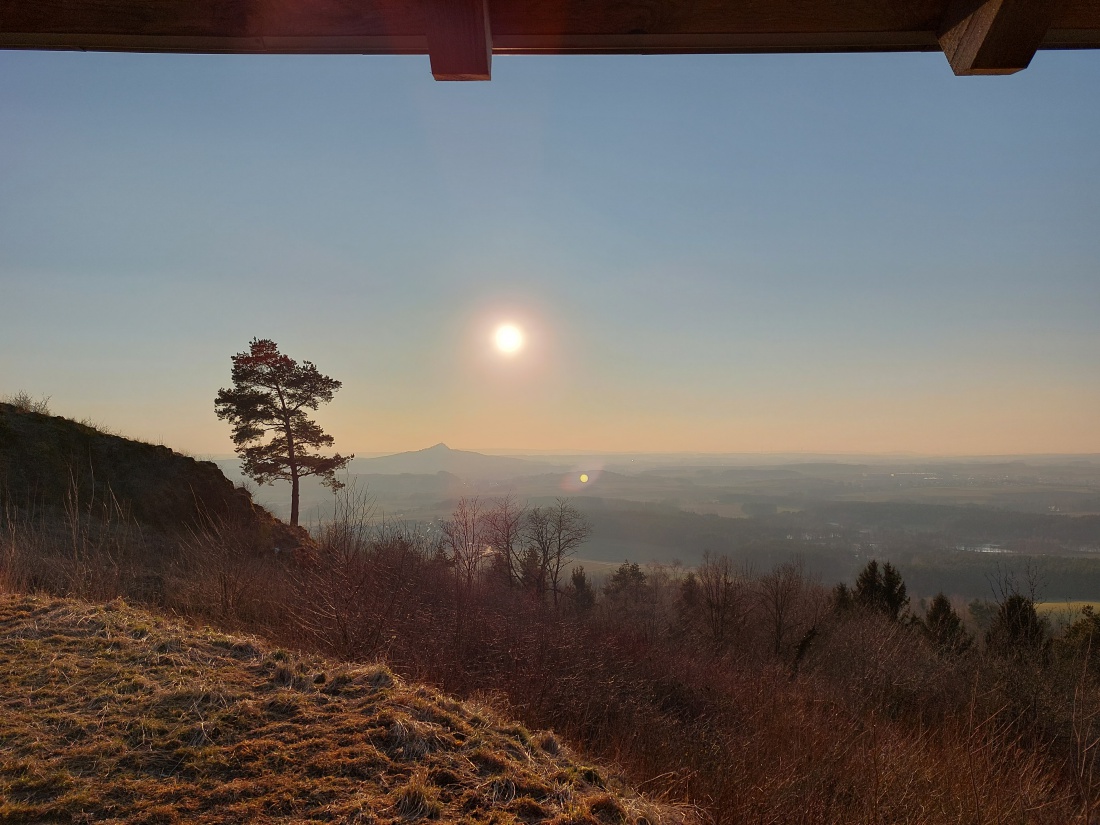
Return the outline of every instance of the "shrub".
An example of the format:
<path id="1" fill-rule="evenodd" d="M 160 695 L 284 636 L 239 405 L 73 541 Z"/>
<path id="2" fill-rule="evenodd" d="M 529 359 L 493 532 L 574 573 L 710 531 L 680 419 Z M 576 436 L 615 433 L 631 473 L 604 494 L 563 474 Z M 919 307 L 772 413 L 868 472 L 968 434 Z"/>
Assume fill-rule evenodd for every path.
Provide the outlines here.
<path id="1" fill-rule="evenodd" d="M 15 407 L 21 412 L 45 415 L 51 415 L 49 406 L 50 396 L 43 396 L 36 398 L 24 391 L 20 391 L 12 395 L 5 397 L 3 401 Z"/>

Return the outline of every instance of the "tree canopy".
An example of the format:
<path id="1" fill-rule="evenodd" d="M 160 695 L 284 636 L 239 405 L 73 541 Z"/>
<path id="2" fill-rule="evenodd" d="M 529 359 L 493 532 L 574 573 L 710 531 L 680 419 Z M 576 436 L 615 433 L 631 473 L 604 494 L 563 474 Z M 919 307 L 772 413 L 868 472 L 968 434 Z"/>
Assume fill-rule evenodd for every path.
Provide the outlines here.
<path id="1" fill-rule="evenodd" d="M 876 559 L 871 559 L 857 577 L 853 596 L 855 603 L 866 608 L 879 611 L 894 621 L 899 619 L 909 602 L 904 582 L 899 572 L 889 561 L 880 567 Z"/>
<path id="2" fill-rule="evenodd" d="M 292 488 L 290 523 L 297 526 L 299 520 L 299 482 L 302 477 L 313 475 L 321 477 L 324 483 L 336 489 L 343 485 L 334 477 L 354 456 L 322 456 L 318 451 L 333 444 L 334 439 L 307 415 L 307 410 L 318 410 L 320 403 L 330 403 L 342 383 L 320 373 L 311 361 L 298 362 L 280 352 L 277 343 L 268 339 L 252 339 L 249 350 L 232 356 L 232 387 L 219 389 L 215 402 L 215 410 L 219 419 L 228 420 L 233 427 L 232 436 L 245 475 L 262 485 L 278 479 L 291 481 Z"/>

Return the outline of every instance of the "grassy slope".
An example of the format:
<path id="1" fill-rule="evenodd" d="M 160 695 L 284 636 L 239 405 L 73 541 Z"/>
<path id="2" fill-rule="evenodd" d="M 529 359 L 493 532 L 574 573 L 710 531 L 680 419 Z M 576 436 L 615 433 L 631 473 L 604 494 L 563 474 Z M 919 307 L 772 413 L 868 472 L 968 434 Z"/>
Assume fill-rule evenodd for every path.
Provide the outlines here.
<path id="1" fill-rule="evenodd" d="M 675 817 L 626 792 L 611 790 L 602 772 L 579 763 L 548 732 L 537 736 L 479 706 L 455 702 L 429 689 L 401 682 L 381 666 L 347 667 L 263 647 L 257 640 L 186 628 L 118 601 L 105 605 L 50 598 L 0 595 L 0 822 L 156 822 L 327 821 L 374 823 L 435 819 L 451 822 L 552 823 L 657 822 Z"/>
<path id="2" fill-rule="evenodd" d="M 62 417 L 24 411 L 10 404 L 0 403 L 0 507 L 12 506 L 29 512 L 102 513 L 164 530 L 188 529 L 214 522 L 231 524 L 250 535 L 258 547 L 294 547 L 307 540 L 304 534 L 276 520 L 265 509 L 253 503 L 248 493 L 233 486 L 214 463 L 178 454 L 168 448 L 123 438 Z"/>

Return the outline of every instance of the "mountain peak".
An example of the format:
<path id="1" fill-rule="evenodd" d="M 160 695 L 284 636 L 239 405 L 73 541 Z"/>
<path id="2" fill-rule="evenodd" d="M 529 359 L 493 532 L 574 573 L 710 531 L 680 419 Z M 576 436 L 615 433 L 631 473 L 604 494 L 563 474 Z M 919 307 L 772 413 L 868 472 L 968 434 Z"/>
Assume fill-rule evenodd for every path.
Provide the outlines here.
<path id="1" fill-rule="evenodd" d="M 487 455 L 467 450 L 453 449 L 441 442 L 432 446 L 418 450 L 366 459 L 356 459 L 352 466 L 352 473 L 411 474 L 433 474 L 443 471 L 465 478 L 500 480 L 560 471 L 563 468 L 548 462 L 534 461 L 506 456 Z"/>

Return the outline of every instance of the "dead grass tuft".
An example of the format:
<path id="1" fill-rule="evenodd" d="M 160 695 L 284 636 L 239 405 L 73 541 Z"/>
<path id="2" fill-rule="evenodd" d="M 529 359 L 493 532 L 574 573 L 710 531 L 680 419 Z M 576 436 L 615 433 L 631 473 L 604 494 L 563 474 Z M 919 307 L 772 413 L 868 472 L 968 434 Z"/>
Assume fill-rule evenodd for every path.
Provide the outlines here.
<path id="1" fill-rule="evenodd" d="M 625 821 L 625 812 L 620 804 L 613 798 L 607 795 L 603 795 L 595 798 L 588 803 L 589 812 L 601 822 L 607 825 L 619 825 Z"/>
<path id="2" fill-rule="evenodd" d="M 418 776 L 410 781 L 406 786 L 396 793 L 393 808 L 397 815 L 406 820 L 413 821 L 424 819 L 438 819 L 442 813 L 442 807 L 437 798 L 437 790 Z"/>

